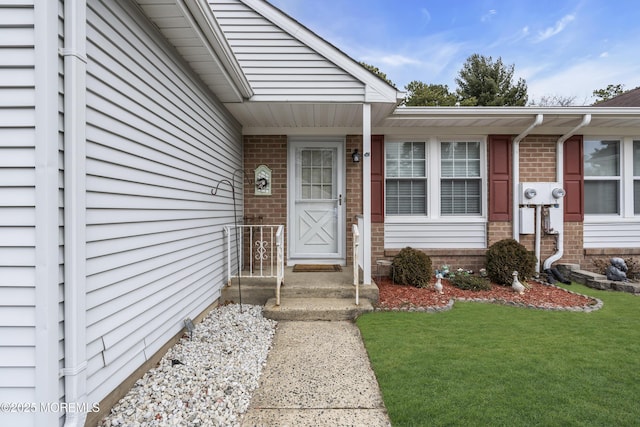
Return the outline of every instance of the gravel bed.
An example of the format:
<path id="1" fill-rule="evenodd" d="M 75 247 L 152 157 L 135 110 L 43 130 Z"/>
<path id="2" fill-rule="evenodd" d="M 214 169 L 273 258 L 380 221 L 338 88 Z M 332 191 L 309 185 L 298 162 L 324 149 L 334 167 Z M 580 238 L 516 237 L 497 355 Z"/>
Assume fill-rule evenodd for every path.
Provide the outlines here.
<path id="1" fill-rule="evenodd" d="M 276 322 L 262 317 L 262 306 L 242 305 L 242 314 L 239 305 L 233 304 L 214 308 L 202 322 L 196 325 L 191 339 L 187 336 L 169 350 L 156 368 L 149 370 L 115 406 L 101 422 L 100 426 L 240 426 L 241 414 L 247 411 L 253 391 L 257 388 L 260 374 L 265 364 L 275 331 Z"/>

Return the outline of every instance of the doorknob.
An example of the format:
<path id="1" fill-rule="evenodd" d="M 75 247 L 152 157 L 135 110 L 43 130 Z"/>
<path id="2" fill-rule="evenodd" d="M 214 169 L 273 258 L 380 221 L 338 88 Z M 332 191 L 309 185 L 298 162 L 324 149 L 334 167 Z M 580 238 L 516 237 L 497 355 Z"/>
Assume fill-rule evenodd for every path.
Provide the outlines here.
<path id="1" fill-rule="evenodd" d="M 342 205 L 342 194 L 340 194 L 338 199 L 339 203 L 339 205 Z"/>

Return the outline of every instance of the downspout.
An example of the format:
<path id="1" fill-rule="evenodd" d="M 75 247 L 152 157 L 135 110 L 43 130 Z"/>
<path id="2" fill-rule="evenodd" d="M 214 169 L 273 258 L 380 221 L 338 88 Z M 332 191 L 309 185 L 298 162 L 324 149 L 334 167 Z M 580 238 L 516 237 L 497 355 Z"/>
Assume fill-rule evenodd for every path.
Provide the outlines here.
<path id="1" fill-rule="evenodd" d="M 513 211 L 512 215 L 513 231 L 513 239 L 519 241 L 520 230 L 519 211 L 519 170 L 519 142 L 523 139 L 536 127 L 543 123 L 543 114 L 537 114 L 533 123 L 524 131 L 515 137 L 512 143 L 512 168 L 513 172 L 512 185 L 512 201 Z"/>
<path id="2" fill-rule="evenodd" d="M 79 408 L 74 411 L 66 410 L 64 426 L 83 426 L 86 418 L 86 385 L 87 381 L 86 338 L 86 153 L 86 67 L 87 63 L 86 48 L 86 0 L 65 0 L 64 5 L 64 46 L 62 53 L 64 61 L 64 239 L 64 367 L 61 372 L 64 377 L 64 390 L 66 407 Z"/>
<path id="3" fill-rule="evenodd" d="M 581 128 L 590 124 L 591 120 L 591 114 L 585 114 L 580 124 L 567 133 L 561 136 L 558 140 L 556 146 L 556 181 L 563 184 L 564 174 L 564 142 L 576 133 Z M 557 245 L 556 252 L 543 262 L 543 271 L 548 270 L 554 262 L 560 259 L 563 255 L 564 218 L 556 227 L 555 232 L 557 236 Z M 559 209 L 563 209 L 563 203 L 559 205 Z"/>

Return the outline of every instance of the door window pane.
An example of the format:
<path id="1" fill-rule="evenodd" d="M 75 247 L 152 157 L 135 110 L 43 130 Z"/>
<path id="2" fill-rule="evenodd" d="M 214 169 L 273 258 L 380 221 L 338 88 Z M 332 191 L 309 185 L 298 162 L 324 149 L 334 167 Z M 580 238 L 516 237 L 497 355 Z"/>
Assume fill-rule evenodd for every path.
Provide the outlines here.
<path id="1" fill-rule="evenodd" d="M 300 195 L 302 199 L 311 200 L 315 199 L 320 200 L 335 199 L 334 185 L 336 169 L 333 167 L 334 161 L 335 150 L 331 149 L 303 149 L 301 153 L 301 169 L 300 173 L 301 177 L 301 191 Z"/>

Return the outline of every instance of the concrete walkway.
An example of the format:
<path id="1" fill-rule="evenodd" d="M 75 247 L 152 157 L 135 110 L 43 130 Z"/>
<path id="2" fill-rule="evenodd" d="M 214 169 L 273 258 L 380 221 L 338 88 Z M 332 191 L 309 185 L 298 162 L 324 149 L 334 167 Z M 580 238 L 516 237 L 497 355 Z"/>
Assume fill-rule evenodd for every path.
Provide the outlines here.
<path id="1" fill-rule="evenodd" d="M 259 388 L 255 391 L 248 412 L 244 415 L 242 427 L 260 426 L 365 426 L 370 427 L 390 425 L 375 376 L 372 370 L 358 329 L 354 323 L 349 321 L 280 321 L 278 325 L 271 350 L 261 376 Z"/>

